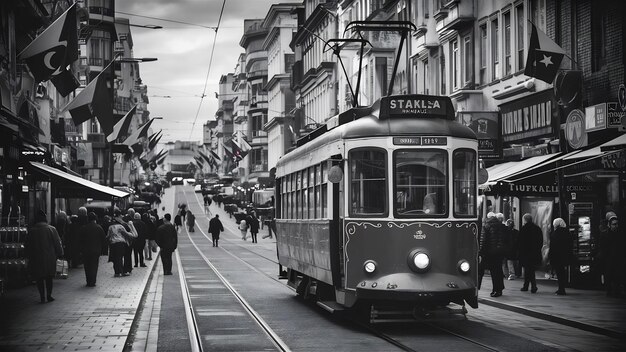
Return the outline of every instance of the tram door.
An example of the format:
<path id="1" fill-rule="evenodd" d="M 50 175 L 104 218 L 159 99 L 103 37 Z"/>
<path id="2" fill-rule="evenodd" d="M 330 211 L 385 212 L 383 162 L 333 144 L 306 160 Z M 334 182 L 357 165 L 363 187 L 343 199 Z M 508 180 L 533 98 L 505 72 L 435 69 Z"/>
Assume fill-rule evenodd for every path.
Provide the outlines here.
<path id="1" fill-rule="evenodd" d="M 345 287 L 344 279 L 345 275 L 344 260 L 343 229 L 343 215 L 344 179 L 343 166 L 341 158 L 338 154 L 330 160 L 328 164 L 328 179 L 331 190 L 331 195 L 329 201 L 331 221 L 330 222 L 330 238 L 331 264 L 335 289 L 340 289 Z"/>

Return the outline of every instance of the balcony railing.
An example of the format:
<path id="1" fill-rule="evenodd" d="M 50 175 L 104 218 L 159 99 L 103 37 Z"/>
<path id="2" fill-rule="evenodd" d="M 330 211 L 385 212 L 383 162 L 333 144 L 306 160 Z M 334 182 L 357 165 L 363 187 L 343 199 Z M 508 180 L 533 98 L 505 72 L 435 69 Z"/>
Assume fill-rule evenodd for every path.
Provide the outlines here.
<path id="1" fill-rule="evenodd" d="M 107 16 L 114 17 L 114 10 L 110 8 L 104 7 L 94 6 L 90 6 L 89 9 L 89 13 L 92 14 L 101 14 Z"/>

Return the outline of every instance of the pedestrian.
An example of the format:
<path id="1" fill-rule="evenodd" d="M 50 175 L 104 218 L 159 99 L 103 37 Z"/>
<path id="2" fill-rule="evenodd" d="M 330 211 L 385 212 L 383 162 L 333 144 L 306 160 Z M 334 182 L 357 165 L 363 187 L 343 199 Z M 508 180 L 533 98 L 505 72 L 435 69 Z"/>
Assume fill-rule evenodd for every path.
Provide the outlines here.
<path id="1" fill-rule="evenodd" d="M 134 242 L 139 237 L 137 230 L 134 225 L 132 219 L 125 224 L 128 226 L 132 235 L 131 237 L 126 238 L 127 243 L 127 247 L 125 248 L 124 257 L 124 272 L 131 275 L 133 268 L 132 262 Z M 132 212 L 134 220 L 135 212 Z"/>
<path id="2" fill-rule="evenodd" d="M 120 210 L 114 210 L 114 217 L 108 229 L 107 236 L 110 246 L 110 259 L 113 263 L 114 271 L 114 277 L 128 276 L 130 273 L 125 272 L 124 262 L 124 258 L 128 244 L 127 238 L 131 238 L 135 235 L 131 234 L 130 227 L 123 221 Z"/>
<path id="3" fill-rule="evenodd" d="M 80 247 L 79 249 L 78 234 L 79 228 L 82 226 L 79 222 L 79 217 L 76 215 L 71 215 L 68 222 L 65 238 L 66 238 L 65 248 L 64 255 L 68 262 L 69 268 L 75 268 L 79 266 Z"/>
<path id="4" fill-rule="evenodd" d="M 247 239 L 247 235 L 248 225 L 245 219 L 243 219 L 240 221 L 239 228 L 242 236 L 242 240 L 246 241 Z"/>
<path id="5" fill-rule="evenodd" d="M 566 295 L 565 288 L 567 280 L 567 275 L 566 268 L 571 262 L 573 251 L 573 243 L 565 221 L 561 218 L 556 218 L 553 222 L 553 231 L 550 237 L 549 253 L 548 253 L 550 264 L 556 273 L 558 282 L 558 290 L 554 293 L 557 295 Z"/>
<path id="6" fill-rule="evenodd" d="M 509 234 L 508 236 L 510 241 L 509 250 L 506 256 L 506 267 L 508 270 L 508 280 L 514 280 L 516 276 L 519 276 L 520 271 L 518 268 L 518 245 L 519 231 L 514 228 L 514 222 L 512 219 L 508 219 L 505 224 L 506 224 Z"/>
<path id="7" fill-rule="evenodd" d="M 259 221 L 256 215 L 255 211 L 251 211 L 249 215 L 246 218 L 247 223 L 249 227 L 251 235 L 252 243 L 258 243 L 257 239 L 257 235 L 259 230 Z"/>
<path id="8" fill-rule="evenodd" d="M 179 206 L 179 213 L 184 223 L 185 219 L 187 208 L 186 210 L 187 206 L 185 203 L 181 203 Z"/>
<path id="9" fill-rule="evenodd" d="M 146 267 L 144 260 L 144 249 L 146 246 L 147 231 L 148 231 L 147 225 L 141 220 L 141 214 L 135 213 L 132 223 L 135 228 L 137 232 L 138 238 L 134 239 L 132 245 L 134 260 L 134 267 Z"/>
<path id="10" fill-rule="evenodd" d="M 210 233 L 212 237 L 213 247 L 218 247 L 219 237 L 220 237 L 220 233 L 224 231 L 224 229 L 223 225 L 219 219 L 219 215 L 217 214 L 216 213 L 215 217 L 210 220 L 208 232 Z"/>
<path id="11" fill-rule="evenodd" d="M 95 287 L 99 263 L 99 258 L 102 252 L 102 244 L 105 239 L 105 233 L 102 227 L 96 223 L 97 219 L 97 215 L 93 212 L 88 212 L 88 223 L 84 225 L 80 228 L 80 238 L 81 250 L 83 258 L 86 283 L 86 287 Z"/>
<path id="12" fill-rule="evenodd" d="M 142 214 L 141 219 L 146 226 L 146 243 L 144 249 L 144 256 L 145 260 L 152 260 L 152 253 L 153 243 L 156 248 L 155 235 L 156 227 L 151 218 L 148 212 Z"/>
<path id="13" fill-rule="evenodd" d="M 56 219 L 55 228 L 56 228 L 62 243 L 63 249 L 65 253 L 66 248 L 65 248 L 67 240 L 67 229 L 69 225 L 68 224 L 68 217 L 65 211 L 60 211 L 57 215 Z"/>
<path id="14" fill-rule="evenodd" d="M 275 220 L 273 216 L 270 216 L 268 220 L 268 234 L 264 236 L 262 236 L 263 239 L 268 238 L 273 238 L 273 231 L 275 232 L 274 227 L 275 229 Z M 274 223 L 274 226 L 272 226 L 272 223 Z"/>
<path id="15" fill-rule="evenodd" d="M 182 225 L 182 218 L 180 214 L 181 213 L 179 213 L 175 216 L 174 221 L 175 228 L 177 231 L 177 233 Z"/>
<path id="16" fill-rule="evenodd" d="M 163 267 L 164 275 L 172 275 L 172 255 L 173 251 L 177 248 L 177 232 L 174 226 L 170 223 L 171 219 L 171 215 L 168 213 L 164 215 L 164 224 L 158 227 L 156 233 L 156 241 L 160 248 L 161 246 L 161 259 Z"/>
<path id="17" fill-rule="evenodd" d="M 28 260 L 28 267 L 30 275 L 36 282 L 40 297 L 41 303 L 50 302 L 55 301 L 52 296 L 53 278 L 56 272 L 56 260 L 63 255 L 61 241 L 56 228 L 47 223 L 47 215 L 43 210 L 39 210 L 35 217 L 35 224 L 29 228 L 27 237 L 25 243 L 25 253 Z"/>
<path id="18" fill-rule="evenodd" d="M 504 288 L 504 281 L 502 267 L 502 263 L 507 250 L 508 243 L 507 238 L 507 230 L 505 225 L 498 219 L 494 213 L 490 212 L 487 217 L 485 224 L 482 229 L 480 240 L 480 248 L 479 252 L 490 271 L 492 280 L 492 291 L 490 294 L 491 297 L 500 297 Z"/>
<path id="19" fill-rule="evenodd" d="M 626 236 L 623 229 L 620 228 L 618 218 L 614 212 L 609 212 L 606 214 L 607 224 L 607 230 L 601 233 L 600 244 L 600 248 L 601 258 L 604 264 L 605 285 L 608 297 L 620 297 L 623 293 L 624 277 L 626 270 L 626 258 L 624 254 L 624 248 L 626 248 Z"/>
<path id="20" fill-rule="evenodd" d="M 195 217 L 191 211 L 192 210 L 188 210 L 186 215 L 186 223 L 188 227 L 189 232 L 194 232 L 195 218 Z"/>
<path id="21" fill-rule="evenodd" d="M 518 242 L 519 252 L 518 250 L 519 261 L 523 268 L 524 274 L 524 283 L 520 291 L 528 291 L 529 284 L 531 287 L 531 293 L 536 293 L 538 289 L 536 283 L 535 272 L 537 268 L 542 262 L 542 255 L 541 251 L 543 244 L 543 234 L 540 227 L 533 223 L 533 219 L 531 214 L 527 213 L 523 215 L 523 220 L 524 224 L 520 230 Z"/>

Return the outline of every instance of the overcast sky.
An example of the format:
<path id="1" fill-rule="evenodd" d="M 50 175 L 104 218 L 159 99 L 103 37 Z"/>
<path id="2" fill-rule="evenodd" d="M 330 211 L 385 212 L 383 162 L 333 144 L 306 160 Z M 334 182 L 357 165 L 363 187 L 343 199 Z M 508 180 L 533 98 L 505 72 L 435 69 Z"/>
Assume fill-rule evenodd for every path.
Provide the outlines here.
<path id="1" fill-rule="evenodd" d="M 202 125 L 208 120 L 214 120 L 217 108 L 217 100 L 214 92 L 218 92 L 218 83 L 221 75 L 234 71 L 238 56 L 244 49 L 238 45 L 243 32 L 243 20 L 249 18 L 264 18 L 271 4 L 283 2 L 299 2 L 295 0 L 289 1 L 263 0 L 227 0 L 219 30 L 204 100 L 200 103 L 205 84 L 215 32 L 211 29 L 129 15 L 122 13 L 159 18 L 207 26 L 216 26 L 223 0 L 117 0 L 116 5 L 116 17 L 127 17 L 133 25 L 163 25 L 164 29 L 148 29 L 131 27 L 134 57 L 156 57 L 159 61 L 140 64 L 140 71 L 143 82 L 148 87 L 149 103 L 148 108 L 152 117 L 163 116 L 164 120 L 156 120 L 152 130 L 164 129 L 164 136 L 162 142 L 181 140 L 202 141 Z M 192 132 L 192 127 L 197 114 L 198 118 Z"/>

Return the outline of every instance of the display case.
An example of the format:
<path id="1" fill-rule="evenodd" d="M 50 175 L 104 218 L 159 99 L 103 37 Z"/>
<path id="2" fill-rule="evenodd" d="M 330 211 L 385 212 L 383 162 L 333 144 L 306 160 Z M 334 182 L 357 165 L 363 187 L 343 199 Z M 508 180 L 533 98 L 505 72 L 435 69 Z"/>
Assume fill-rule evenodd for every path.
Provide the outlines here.
<path id="1" fill-rule="evenodd" d="M 598 227 L 593 224 L 592 217 L 594 208 L 592 202 L 578 202 L 569 204 L 569 229 L 572 236 L 573 244 L 573 253 L 575 260 L 571 267 L 570 276 L 570 282 L 573 287 L 592 287 L 600 284 L 600 275 L 595 257 L 597 238 L 598 234 L 594 233 L 593 229 Z"/>
<path id="2" fill-rule="evenodd" d="M 12 217 L 10 212 L 9 216 L 0 220 L 0 279 L 4 287 L 8 288 L 21 286 L 27 283 L 28 278 L 27 265 L 27 261 L 25 255 L 25 244 L 27 233 L 27 229 L 24 216 L 18 211 L 16 216 Z"/>

